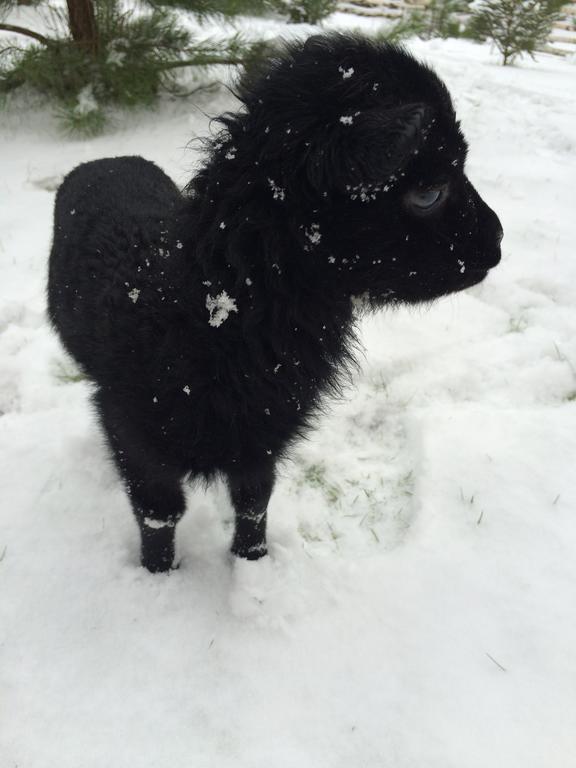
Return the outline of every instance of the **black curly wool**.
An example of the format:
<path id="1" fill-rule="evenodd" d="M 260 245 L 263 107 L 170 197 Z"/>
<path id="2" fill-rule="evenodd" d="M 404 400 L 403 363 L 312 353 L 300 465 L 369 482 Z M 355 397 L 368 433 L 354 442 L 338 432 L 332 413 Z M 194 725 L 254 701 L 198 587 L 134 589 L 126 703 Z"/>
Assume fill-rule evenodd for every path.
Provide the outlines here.
<path id="1" fill-rule="evenodd" d="M 353 36 L 328 35 L 288 45 L 281 54 L 243 76 L 236 91 L 243 108 L 220 118 L 223 130 L 209 142 L 204 166 L 182 194 L 160 168 L 138 157 L 104 159 L 81 165 L 69 174 L 58 192 L 49 276 L 49 315 L 65 346 L 95 385 L 94 401 L 142 533 L 142 562 L 150 571 L 168 570 L 174 558 L 174 527 L 184 511 L 183 478 L 226 476 L 237 516 L 233 552 L 249 559 L 265 555 L 266 510 L 277 460 L 308 427 L 325 394 L 334 393 L 354 362 L 354 308 L 427 301 L 476 284 L 500 259 L 501 224 L 464 175 L 466 148 L 447 90 L 437 76 L 402 49 Z"/>

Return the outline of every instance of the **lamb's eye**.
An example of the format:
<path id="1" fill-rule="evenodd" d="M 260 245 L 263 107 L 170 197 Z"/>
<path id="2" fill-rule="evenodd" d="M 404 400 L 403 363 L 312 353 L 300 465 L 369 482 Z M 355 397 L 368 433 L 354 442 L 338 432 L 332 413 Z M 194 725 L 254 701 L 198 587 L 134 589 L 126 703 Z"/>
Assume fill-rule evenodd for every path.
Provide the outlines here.
<path id="1" fill-rule="evenodd" d="M 441 202 L 445 199 L 445 187 L 440 187 L 423 190 L 413 190 L 408 193 L 406 197 L 406 201 L 413 211 L 417 212 L 426 213 L 432 210 Z"/>

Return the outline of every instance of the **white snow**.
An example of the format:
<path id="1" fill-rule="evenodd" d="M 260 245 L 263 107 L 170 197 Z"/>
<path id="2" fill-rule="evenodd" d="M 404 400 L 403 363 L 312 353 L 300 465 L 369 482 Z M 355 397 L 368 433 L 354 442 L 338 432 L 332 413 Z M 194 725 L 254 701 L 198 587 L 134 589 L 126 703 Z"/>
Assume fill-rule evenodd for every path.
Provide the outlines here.
<path id="1" fill-rule="evenodd" d="M 305 230 L 305 235 L 308 240 L 312 246 L 317 245 L 321 240 L 322 236 L 320 230 L 320 225 L 317 223 L 312 223 L 309 228 Z"/>
<path id="2" fill-rule="evenodd" d="M 272 179 L 268 177 L 268 182 L 272 191 L 273 195 L 273 199 L 283 201 L 285 200 L 285 190 L 281 187 Z"/>
<path id="3" fill-rule="evenodd" d="M 158 530 L 167 527 L 174 527 L 174 522 L 170 521 L 163 521 L 155 519 L 148 517 L 144 517 L 144 524 L 148 527 Z"/>
<path id="4" fill-rule="evenodd" d="M 117 40 L 109 44 L 107 50 L 108 51 L 107 58 L 107 63 L 110 64 L 121 67 L 125 61 L 126 53 L 127 41 Z"/>
<path id="5" fill-rule="evenodd" d="M 98 104 L 93 92 L 92 85 L 86 85 L 78 94 L 76 106 L 74 107 L 74 111 L 79 115 L 85 115 L 91 112 L 98 110 Z"/>
<path id="6" fill-rule="evenodd" d="M 351 302 L 353 307 L 356 312 L 361 313 L 367 310 L 370 306 L 370 296 L 369 291 L 366 291 L 362 294 L 357 296 L 352 294 L 351 298 Z"/>
<path id="7" fill-rule="evenodd" d="M 470 144 L 468 175 L 504 224 L 503 262 L 482 285 L 425 309 L 390 311 L 363 321 L 365 357 L 355 385 L 281 469 L 269 514 L 269 557 L 256 562 L 233 562 L 228 554 L 233 516 L 224 487 L 188 489 L 188 512 L 176 530 L 180 568 L 166 576 L 150 575 L 138 566 L 138 530 L 96 424 L 88 385 L 62 351 L 45 318 L 45 283 L 54 189 L 39 182 L 61 177 L 77 163 L 103 156 L 139 153 L 157 162 L 182 186 L 196 159 L 187 140 L 209 132 L 207 116 L 235 108 L 228 92 L 199 98 L 198 106 L 167 102 L 157 112 L 119 117 L 114 133 L 82 143 L 59 138 L 52 118 L 40 110 L 0 115 L 0 720 L 1 768 L 262 768 L 574 768 L 576 757 L 576 265 L 574 254 L 576 99 L 574 63 L 548 56 L 502 69 L 490 48 L 460 41 L 416 41 L 409 45 L 446 79 Z M 272 34 L 289 28 L 260 19 L 238 21 L 238 29 L 265 28 Z M 373 26 L 379 22 L 335 15 L 327 26 Z M 216 296 L 214 313 L 236 311 Z"/>
<path id="8" fill-rule="evenodd" d="M 213 298 L 209 293 L 206 298 L 206 307 L 209 312 L 209 324 L 214 327 L 219 327 L 228 317 L 231 312 L 238 312 L 235 300 L 228 295 L 225 290 Z"/>
<path id="9" fill-rule="evenodd" d="M 352 67 L 347 68 L 349 69 L 344 69 L 342 66 L 338 67 L 338 71 L 342 74 L 342 79 L 349 79 L 354 73 L 354 68 Z"/>
<path id="10" fill-rule="evenodd" d="M 355 200 L 360 199 L 363 203 L 368 203 L 376 199 L 380 192 L 388 192 L 391 186 L 387 184 L 360 184 L 358 185 L 346 185 L 346 190 L 350 193 L 349 195 L 351 200 Z"/>

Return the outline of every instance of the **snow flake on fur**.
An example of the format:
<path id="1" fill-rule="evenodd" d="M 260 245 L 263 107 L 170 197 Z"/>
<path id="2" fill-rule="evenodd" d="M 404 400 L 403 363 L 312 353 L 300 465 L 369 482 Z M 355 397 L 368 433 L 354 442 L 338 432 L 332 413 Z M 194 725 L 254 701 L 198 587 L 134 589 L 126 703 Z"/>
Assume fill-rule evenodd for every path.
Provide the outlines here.
<path id="1" fill-rule="evenodd" d="M 209 320 L 209 324 L 214 327 L 219 327 L 228 317 L 230 312 L 238 312 L 235 300 L 228 295 L 225 290 L 213 298 L 209 293 L 206 298 L 206 307 L 210 315 Z"/>
<path id="2" fill-rule="evenodd" d="M 161 529 L 166 527 L 173 528 L 175 527 L 175 524 L 172 520 L 164 521 L 148 517 L 144 517 L 144 524 L 148 527 L 154 529 Z"/>
<path id="3" fill-rule="evenodd" d="M 350 196 L 351 201 L 359 199 L 362 202 L 369 202 L 375 200 L 379 192 L 386 192 L 390 189 L 390 185 L 386 184 L 382 185 L 368 184 L 353 185 L 346 185 L 346 189 Z"/>
<path id="4" fill-rule="evenodd" d="M 353 307 L 356 312 L 362 312 L 370 308 L 370 296 L 369 291 L 366 291 L 360 295 L 351 295 L 351 302 Z"/>
<path id="5" fill-rule="evenodd" d="M 285 190 L 275 183 L 274 179 L 268 178 L 268 182 L 272 191 L 274 200 L 285 201 Z"/>
<path id="6" fill-rule="evenodd" d="M 319 244 L 322 236 L 320 232 L 320 225 L 317 223 L 312 223 L 309 228 L 305 230 L 305 236 L 309 241 L 311 246 L 315 246 Z M 307 246 L 306 249 L 309 250 L 310 246 Z"/>

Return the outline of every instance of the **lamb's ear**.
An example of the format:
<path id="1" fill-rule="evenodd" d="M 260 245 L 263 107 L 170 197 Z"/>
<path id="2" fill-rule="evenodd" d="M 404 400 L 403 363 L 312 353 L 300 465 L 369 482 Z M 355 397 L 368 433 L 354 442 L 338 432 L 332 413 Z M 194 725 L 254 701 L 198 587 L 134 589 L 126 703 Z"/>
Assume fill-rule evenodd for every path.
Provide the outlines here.
<path id="1" fill-rule="evenodd" d="M 310 149 L 307 159 L 307 179 L 317 191 L 332 189 L 344 191 L 351 186 L 373 183 L 383 183 L 405 167 L 425 140 L 431 121 L 430 111 L 424 104 L 416 103 L 384 110 L 374 110 L 341 116 L 337 126 L 333 126 L 325 133 L 322 141 Z"/>

